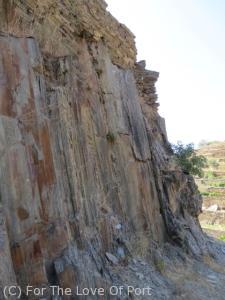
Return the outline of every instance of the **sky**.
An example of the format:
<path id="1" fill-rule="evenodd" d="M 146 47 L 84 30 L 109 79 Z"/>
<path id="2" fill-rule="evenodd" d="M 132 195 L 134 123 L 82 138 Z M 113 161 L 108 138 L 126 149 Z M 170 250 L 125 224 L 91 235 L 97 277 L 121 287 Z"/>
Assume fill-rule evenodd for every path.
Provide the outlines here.
<path id="1" fill-rule="evenodd" d="M 125 24 L 135 34 L 138 53 L 138 60 L 146 60 L 148 69 L 161 72 L 157 85 L 160 107 L 159 112 L 166 120 L 167 131 L 169 139 L 173 144 L 179 141 L 198 144 L 202 140 L 210 141 L 225 140 L 225 0 L 106 0 L 109 10 L 120 22 Z"/>

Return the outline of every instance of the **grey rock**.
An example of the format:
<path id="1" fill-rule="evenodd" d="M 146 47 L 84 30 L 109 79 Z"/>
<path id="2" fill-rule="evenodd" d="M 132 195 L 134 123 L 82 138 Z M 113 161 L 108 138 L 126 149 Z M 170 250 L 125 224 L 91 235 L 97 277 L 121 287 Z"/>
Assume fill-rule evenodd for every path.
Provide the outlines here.
<path id="1" fill-rule="evenodd" d="M 116 224 L 115 227 L 117 230 L 121 230 L 122 229 L 122 225 L 120 224 Z"/>
<path id="2" fill-rule="evenodd" d="M 117 265 L 119 261 L 118 260 L 113 254 L 106 252 L 106 254 L 105 254 L 107 258 L 112 264 Z"/>
<path id="3" fill-rule="evenodd" d="M 137 276 L 139 280 L 143 280 L 144 279 L 144 275 L 141 273 L 136 273 L 136 277 Z"/>

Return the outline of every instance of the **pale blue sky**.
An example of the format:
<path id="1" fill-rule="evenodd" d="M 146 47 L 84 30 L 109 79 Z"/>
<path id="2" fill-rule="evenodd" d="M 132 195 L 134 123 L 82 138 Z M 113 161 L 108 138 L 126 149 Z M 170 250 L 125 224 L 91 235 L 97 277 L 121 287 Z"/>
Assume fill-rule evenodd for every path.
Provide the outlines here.
<path id="1" fill-rule="evenodd" d="M 136 36 L 136 40 L 139 60 L 146 59 L 147 68 L 161 72 L 157 85 L 160 105 L 160 113 L 166 120 L 168 136 L 171 142 L 182 141 L 186 143 L 191 142 L 197 143 L 201 140 L 225 140 L 225 0 L 105 0 L 108 4 L 108 9 L 121 23 L 125 23 Z"/>

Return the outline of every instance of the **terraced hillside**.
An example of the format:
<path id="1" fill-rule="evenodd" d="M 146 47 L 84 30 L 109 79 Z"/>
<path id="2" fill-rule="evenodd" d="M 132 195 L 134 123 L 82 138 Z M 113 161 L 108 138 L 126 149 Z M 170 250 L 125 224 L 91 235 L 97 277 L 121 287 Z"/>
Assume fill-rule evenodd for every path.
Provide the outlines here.
<path id="1" fill-rule="evenodd" d="M 198 151 L 198 154 L 204 155 L 207 159 L 208 165 L 204 172 L 205 174 L 203 179 L 196 179 L 197 184 L 201 193 L 203 196 L 203 212 L 200 216 L 200 220 L 201 224 L 205 231 L 206 231 L 213 236 L 225 241 L 225 142 L 213 142 L 202 145 Z"/>

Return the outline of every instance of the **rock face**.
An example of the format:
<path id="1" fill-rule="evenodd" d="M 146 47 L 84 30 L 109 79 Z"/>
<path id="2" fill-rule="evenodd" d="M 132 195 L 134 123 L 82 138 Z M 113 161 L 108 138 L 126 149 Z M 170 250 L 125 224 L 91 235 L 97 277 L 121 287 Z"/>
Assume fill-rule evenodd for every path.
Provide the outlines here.
<path id="1" fill-rule="evenodd" d="M 1 286 L 0 293 L 0 299 L 4 299 L 4 297 L 3 290 L 5 286 L 13 285 L 17 285 L 16 278 L 16 277 L 13 266 L 12 258 L 10 254 L 10 250 L 8 236 L 7 231 L 5 225 L 5 221 L 2 215 L 2 212 L 0 212 L 0 288 Z"/>
<path id="2" fill-rule="evenodd" d="M 158 115 L 155 85 L 159 73 L 146 70 L 144 62 L 135 63 L 136 50 L 133 36 L 126 27 L 120 24 L 105 10 L 106 4 L 101 0 L 51 1 L 6 1 L 0 0 L 1 24 L 0 49 L 0 192 L 7 232 L 5 228 L 1 229 L 4 241 L 0 246 L 6 260 L 0 263 L 0 274 L 7 273 L 8 279 L 0 281 L 2 290 L 9 280 L 18 283 L 22 289 L 22 299 L 35 299 L 34 294 L 26 294 L 26 286 L 46 287 L 45 299 L 53 299 L 49 286 L 54 285 L 74 289 L 69 299 L 81 299 L 76 294 L 75 287 L 102 287 L 106 289 L 115 284 L 142 284 L 144 276 L 150 280 L 155 276 L 161 288 L 156 288 L 152 293 L 159 299 L 177 299 L 171 282 L 153 272 L 149 264 L 155 260 L 157 268 L 162 269 L 160 259 L 164 246 L 197 260 L 212 254 L 213 248 L 199 226 L 197 217 L 201 211 L 201 199 L 191 176 L 186 175 L 175 165 L 166 135 L 164 120 Z M 115 298 L 107 292 L 103 299 L 126 299 L 126 294 Z M 217 246 L 214 256 L 220 258 L 222 244 Z M 96 296 L 88 295 L 85 299 L 100 299 Z M 140 257 L 148 259 L 148 267 Z M 131 262 L 135 257 L 139 257 L 135 263 Z M 6 261 L 9 269 L 4 271 Z"/>

